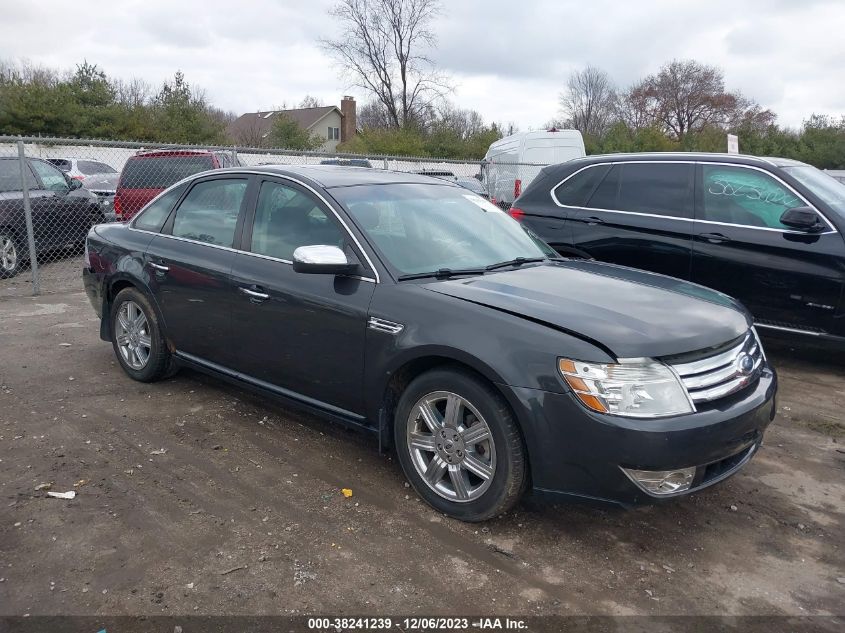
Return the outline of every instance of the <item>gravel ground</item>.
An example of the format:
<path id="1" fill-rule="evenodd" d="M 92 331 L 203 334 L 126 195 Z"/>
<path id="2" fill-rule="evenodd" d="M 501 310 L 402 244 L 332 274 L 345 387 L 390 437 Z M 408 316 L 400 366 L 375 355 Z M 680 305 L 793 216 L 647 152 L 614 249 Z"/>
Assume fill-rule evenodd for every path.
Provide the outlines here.
<path id="1" fill-rule="evenodd" d="M 761 450 L 744 471 L 723 484 L 673 504 L 625 511 L 525 503 L 501 518 L 482 525 L 463 524 L 436 514 L 410 491 L 395 460 L 379 454 L 375 441 L 187 370 L 159 385 L 143 385 L 127 379 L 113 358 L 111 347 L 99 340 L 96 319 L 82 292 L 54 294 L 36 298 L 0 295 L 0 615 L 98 614 L 102 615 L 370 613 L 437 614 L 623 614 L 845 615 L 843 432 L 845 425 L 845 361 L 826 352 L 802 353 L 770 343 L 769 352 L 780 372 L 779 414 Z M 47 497 L 44 483 L 60 492 L 76 490 L 73 501 Z"/>

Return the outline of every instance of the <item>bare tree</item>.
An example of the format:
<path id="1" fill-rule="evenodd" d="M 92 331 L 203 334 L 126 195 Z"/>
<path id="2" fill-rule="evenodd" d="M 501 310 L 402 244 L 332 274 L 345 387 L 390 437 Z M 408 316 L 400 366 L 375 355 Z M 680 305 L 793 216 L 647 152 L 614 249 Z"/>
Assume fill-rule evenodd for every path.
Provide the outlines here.
<path id="1" fill-rule="evenodd" d="M 322 101 L 316 97 L 310 95 L 306 95 L 299 104 L 298 108 L 310 108 L 321 107 L 324 105 Z"/>
<path id="2" fill-rule="evenodd" d="M 572 73 L 567 81 L 566 87 L 559 97 L 560 108 L 566 117 L 568 125 L 584 133 L 598 137 L 603 135 L 612 123 L 616 107 L 616 90 L 609 76 L 601 69 L 589 65 L 582 70 Z"/>
<path id="3" fill-rule="evenodd" d="M 643 80 L 618 93 L 617 97 L 615 118 L 623 122 L 628 129 L 634 132 L 655 125 L 659 120 L 657 102 L 648 84 Z"/>
<path id="4" fill-rule="evenodd" d="M 644 80 L 644 97 L 651 101 L 658 118 L 672 136 L 681 141 L 687 133 L 712 125 L 727 127 L 739 119 L 744 112 L 755 104 L 739 94 L 725 91 L 723 71 L 716 67 L 702 64 L 694 60 L 675 60 L 662 67 L 658 73 Z"/>
<path id="5" fill-rule="evenodd" d="M 368 92 L 383 107 L 391 127 L 413 126 L 424 109 L 442 96 L 446 84 L 425 53 L 435 44 L 435 36 L 428 28 L 439 10 L 439 0 L 339 0 L 330 13 L 340 24 L 344 36 L 334 40 L 320 40 L 324 50 L 337 60 L 350 77 L 353 84 Z"/>
<path id="6" fill-rule="evenodd" d="M 116 94 L 116 99 L 118 103 L 126 107 L 131 108 L 141 107 L 148 104 L 152 97 L 152 89 L 149 83 L 139 78 L 132 78 L 128 80 L 117 79 L 114 83 Z"/>

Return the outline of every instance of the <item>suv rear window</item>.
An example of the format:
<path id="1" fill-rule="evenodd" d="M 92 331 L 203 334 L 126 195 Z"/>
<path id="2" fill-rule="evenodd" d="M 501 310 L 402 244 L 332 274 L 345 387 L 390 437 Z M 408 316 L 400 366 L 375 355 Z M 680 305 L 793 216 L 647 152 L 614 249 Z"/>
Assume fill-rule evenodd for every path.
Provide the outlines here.
<path id="1" fill-rule="evenodd" d="M 159 156 L 130 158 L 124 167 L 120 180 L 120 187 L 130 189 L 164 189 L 186 177 L 213 168 L 211 155 L 189 156 Z"/>
<path id="2" fill-rule="evenodd" d="M 560 204 L 568 206 L 583 207 L 588 197 L 612 166 L 606 165 L 597 165 L 588 167 L 577 173 L 558 186 L 554 191 L 555 196 Z"/>

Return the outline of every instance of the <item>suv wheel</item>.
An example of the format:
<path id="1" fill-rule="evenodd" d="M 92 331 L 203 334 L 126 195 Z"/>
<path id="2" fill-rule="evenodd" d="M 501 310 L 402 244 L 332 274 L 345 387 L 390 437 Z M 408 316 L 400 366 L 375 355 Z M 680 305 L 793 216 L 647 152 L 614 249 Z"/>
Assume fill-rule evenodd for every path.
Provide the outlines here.
<path id="1" fill-rule="evenodd" d="M 9 231 L 4 229 L 0 229 L 0 278 L 8 278 L 16 276 L 20 269 L 22 253 L 16 237 Z"/>
<path id="2" fill-rule="evenodd" d="M 418 493 L 433 507 L 446 514 L 465 521 L 482 521 L 503 513 L 518 501 L 527 483 L 524 450 L 521 436 L 507 402 L 489 385 L 468 372 L 452 369 L 437 369 L 419 376 L 407 387 L 398 404 L 394 428 L 394 437 L 399 460 L 408 479 Z"/>
<path id="3" fill-rule="evenodd" d="M 119 292 L 112 304 L 110 317 L 113 348 L 119 362 L 124 370 L 131 378 L 143 382 L 153 382 L 168 376 L 172 367 L 172 359 L 160 327 L 156 313 L 145 296 L 135 288 L 125 288 Z"/>

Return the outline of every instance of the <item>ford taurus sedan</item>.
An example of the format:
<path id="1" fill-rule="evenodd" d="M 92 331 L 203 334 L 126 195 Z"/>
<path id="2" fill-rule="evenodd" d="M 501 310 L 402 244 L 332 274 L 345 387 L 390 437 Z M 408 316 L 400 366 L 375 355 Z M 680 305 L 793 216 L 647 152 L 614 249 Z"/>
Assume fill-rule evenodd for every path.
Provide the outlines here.
<path id="1" fill-rule="evenodd" d="M 127 224 L 97 226 L 89 232 L 83 276 L 88 297 L 101 320 L 100 337 L 111 342 L 124 372 L 138 381 L 156 381 L 187 365 L 375 434 L 382 446 L 392 445 L 412 486 L 434 508 L 463 520 L 482 521 L 506 511 L 529 489 L 559 499 L 583 499 L 627 505 L 684 495 L 718 482 L 741 469 L 757 451 L 775 411 L 776 375 L 767 361 L 747 311 L 725 295 L 669 277 L 591 261 L 565 259 L 491 203 L 453 183 L 419 175 L 329 166 L 265 166 L 218 170 L 189 177 L 163 192 Z"/>

